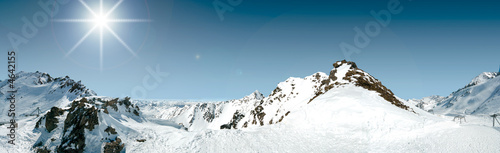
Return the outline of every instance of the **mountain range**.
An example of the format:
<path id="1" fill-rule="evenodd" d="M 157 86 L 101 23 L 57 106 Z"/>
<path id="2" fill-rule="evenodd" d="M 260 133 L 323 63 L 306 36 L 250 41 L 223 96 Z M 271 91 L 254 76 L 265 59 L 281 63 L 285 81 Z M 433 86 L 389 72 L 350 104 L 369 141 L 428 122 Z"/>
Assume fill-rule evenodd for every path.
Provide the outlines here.
<path id="1" fill-rule="evenodd" d="M 408 100 L 413 103 L 422 105 L 425 110 L 432 111 L 439 114 L 448 114 L 452 115 L 457 114 L 471 115 L 469 114 L 480 115 L 490 115 L 500 113 L 500 76 L 500 72 L 483 72 L 472 80 L 471 82 L 462 88 L 455 91 L 446 97 L 438 96 L 434 96 L 426 97 L 422 99 L 414 99 Z"/>
<path id="2" fill-rule="evenodd" d="M 498 77 L 499 73 L 483 73 L 463 88 L 458 90 L 447 97 L 433 96 L 420 99 L 402 100 L 373 76 L 361 69 L 353 62 L 343 60 L 333 63 L 333 68 L 329 74 L 318 72 L 303 78 L 292 77 L 282 82 L 267 97 L 257 91 L 240 99 L 216 102 L 201 102 L 158 100 L 137 100 L 128 97 L 118 98 L 99 96 L 80 82 L 66 77 L 52 78 L 49 74 L 38 72 L 21 72 L 17 74 L 16 84 L 19 99 L 16 104 L 19 124 L 15 146 L 4 143 L 0 144 L 0 152 L 239 152 L 475 152 L 498 152 L 500 149 L 495 147 L 500 141 L 499 129 L 473 124 L 463 126 L 445 117 L 434 115 L 428 111 L 438 114 L 470 114 L 475 115 L 497 113 L 500 109 L 500 105 L 497 101 L 499 85 Z M 7 81 L 1 81 L 0 86 L 0 96 L 6 100 Z M 42 113 L 37 117 L 32 113 L 37 107 Z M 7 133 L 6 125 L 2 125 L 0 132 Z M 0 108 L 3 114 L 8 109 L 8 105 Z M 6 135 L 1 135 L 2 140 L 7 139 Z"/>

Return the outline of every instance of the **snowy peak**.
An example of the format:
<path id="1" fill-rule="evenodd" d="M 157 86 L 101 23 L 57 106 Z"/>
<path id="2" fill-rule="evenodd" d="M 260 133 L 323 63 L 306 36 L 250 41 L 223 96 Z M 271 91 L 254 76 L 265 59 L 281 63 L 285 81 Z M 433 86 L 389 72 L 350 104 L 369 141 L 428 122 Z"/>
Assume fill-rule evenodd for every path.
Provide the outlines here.
<path id="1" fill-rule="evenodd" d="M 33 73 L 29 72 L 20 71 L 20 72 L 16 74 L 16 79 L 19 83 L 19 81 L 27 83 L 32 83 L 35 85 L 40 85 L 52 82 L 54 79 L 47 73 L 45 73 L 37 71 Z"/>
<path id="2" fill-rule="evenodd" d="M 353 62 L 344 60 L 340 61 L 338 61 L 333 64 L 333 67 L 335 67 L 331 70 L 329 78 L 333 81 L 339 82 L 342 83 L 346 83 L 346 80 L 342 79 L 346 76 L 347 72 L 358 69 L 357 65 Z"/>
<path id="3" fill-rule="evenodd" d="M 481 84 L 500 75 L 500 72 L 484 72 L 482 73 L 473 79 L 466 87 L 472 86 L 476 85 Z"/>
<path id="4" fill-rule="evenodd" d="M 257 90 L 255 91 L 251 94 L 249 95 L 244 97 L 243 99 L 246 100 L 260 100 L 264 99 L 264 95 Z"/>
<path id="5" fill-rule="evenodd" d="M 497 102 L 500 100 L 500 77 L 498 77 L 500 73 L 496 72 L 483 72 L 472 80 L 471 82 L 464 87 L 455 91 L 445 98 L 438 102 L 438 104 L 433 108 L 432 108 L 434 112 L 441 114 L 492 114 L 500 112 L 500 103 Z"/>
<path id="6" fill-rule="evenodd" d="M 48 111 L 55 106 L 61 108 L 68 107 L 72 100 L 83 97 L 96 96 L 95 92 L 89 89 L 79 81 L 74 81 L 67 76 L 54 78 L 47 73 L 39 72 L 26 72 L 22 71 L 16 74 L 15 86 L 15 90 L 17 90 L 16 98 L 16 107 L 25 108 L 29 109 L 20 109 L 16 110 L 16 117 L 23 118 L 32 115 L 34 111 L 38 109 L 42 112 Z M 8 78 L 0 83 L 0 98 L 7 98 L 8 94 L 7 93 L 11 90 L 8 85 Z M 9 110 L 9 106 L 5 105 L 4 107 L 0 107 L 0 113 L 4 113 Z M 6 116 L 0 116 L 0 121 L 7 120 Z"/>
<path id="7" fill-rule="evenodd" d="M 37 71 L 35 72 L 26 72 L 22 71 L 17 73 L 15 82 L 17 86 L 22 86 L 17 88 L 28 87 L 28 88 L 32 87 L 33 89 L 47 86 L 51 86 L 51 92 L 56 92 L 54 91 L 60 89 L 69 88 L 69 92 L 75 94 L 79 97 L 97 96 L 97 94 L 93 91 L 87 88 L 83 85 L 81 81 L 75 81 L 68 76 L 62 77 L 53 78 L 47 73 Z M 1 88 L 5 87 L 3 83 Z M 29 90 L 31 89 L 26 89 Z"/>
<path id="8" fill-rule="evenodd" d="M 393 92 L 386 87 L 378 80 L 369 74 L 362 70 L 358 68 L 354 62 L 350 61 L 343 60 L 334 63 L 333 66 L 334 67 L 331 71 L 329 77 L 330 79 L 323 82 L 322 86 L 324 87 L 324 92 L 325 92 L 333 88 L 337 88 L 349 84 L 353 84 L 371 91 L 375 91 L 379 93 L 379 95 L 392 104 L 400 108 L 413 112 L 408 106 L 404 105 L 401 101 L 397 99 Z M 311 101 L 318 96 L 323 93 L 318 93 Z"/>

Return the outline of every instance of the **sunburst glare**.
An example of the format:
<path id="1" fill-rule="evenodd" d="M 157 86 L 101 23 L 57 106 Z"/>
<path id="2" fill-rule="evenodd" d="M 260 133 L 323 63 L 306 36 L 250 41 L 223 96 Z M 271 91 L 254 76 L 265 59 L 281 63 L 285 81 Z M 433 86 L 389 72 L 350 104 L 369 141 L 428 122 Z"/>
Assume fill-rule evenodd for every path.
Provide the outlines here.
<path id="1" fill-rule="evenodd" d="M 114 37 L 127 51 L 135 57 L 138 57 L 134 50 L 131 49 L 127 43 L 123 41 L 123 39 L 107 24 L 110 23 L 118 22 L 122 23 L 127 22 L 125 23 L 136 22 L 150 22 L 150 19 L 114 19 L 109 16 L 119 7 L 123 0 L 119 0 L 119 1 L 115 3 L 111 9 L 104 11 L 103 0 L 99 0 L 99 8 L 92 8 L 83 0 L 79 0 L 82 6 L 86 8 L 86 10 L 94 17 L 91 19 L 53 19 L 54 22 L 73 22 L 94 23 L 93 27 L 66 53 L 65 57 L 68 57 L 72 53 L 79 47 L 81 43 L 85 41 L 89 35 L 93 33 L 97 30 L 99 33 L 100 40 L 99 46 L 100 70 L 103 71 L 103 60 L 104 62 L 103 51 L 104 41 L 103 39 L 104 31 L 106 31 Z"/>

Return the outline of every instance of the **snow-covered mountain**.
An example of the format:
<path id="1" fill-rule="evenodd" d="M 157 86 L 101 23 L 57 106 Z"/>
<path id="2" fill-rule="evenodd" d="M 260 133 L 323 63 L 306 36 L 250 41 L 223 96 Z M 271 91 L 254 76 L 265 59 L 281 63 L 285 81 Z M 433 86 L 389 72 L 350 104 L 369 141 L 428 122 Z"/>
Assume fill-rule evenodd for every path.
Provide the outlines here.
<path id="1" fill-rule="evenodd" d="M 37 72 L 20 72 L 16 74 L 15 87 L 16 91 L 16 117 L 19 127 L 18 134 L 28 134 L 23 138 L 18 138 L 18 143 L 24 144 L 29 142 L 31 147 L 27 149 L 37 152 L 79 152 L 84 150 L 87 152 L 118 152 L 127 150 L 125 146 L 126 142 L 132 142 L 142 141 L 140 134 L 129 128 L 127 124 L 140 123 L 145 121 L 138 107 L 131 103 L 129 98 L 122 99 L 105 97 L 97 97 L 95 92 L 87 88 L 79 81 L 74 81 L 67 76 L 54 78 L 47 73 Z M 11 90 L 8 86 L 8 80 L 0 82 L 0 94 L 4 100 L 8 97 L 7 92 Z M 3 105 L 1 111 L 6 114 L 9 109 L 9 105 Z M 34 112 L 36 108 L 40 108 L 41 116 L 36 116 Z M 7 115 L 2 115 L 3 119 L 8 121 Z"/>
<path id="2" fill-rule="evenodd" d="M 346 88 L 358 88 L 367 92 L 366 94 L 374 92 L 387 103 L 394 105 L 395 108 L 402 109 L 412 112 L 414 111 L 397 99 L 392 92 L 384 86 L 376 79 L 369 74 L 358 68 L 354 62 L 349 62 L 344 60 L 334 63 L 334 67 L 329 75 L 319 72 L 304 78 L 296 78 L 292 77 L 283 82 L 279 83 L 278 85 L 269 96 L 265 97 L 257 91 L 241 99 L 214 103 L 201 103 L 190 105 L 178 105 L 169 108 L 158 115 L 163 119 L 171 120 L 184 126 L 189 130 L 220 129 L 236 129 L 245 128 L 253 126 L 261 126 L 277 124 L 283 121 L 288 115 L 301 110 L 308 106 L 310 103 L 314 103 L 314 99 L 322 95 L 330 90 L 343 90 Z M 379 101 L 371 99 L 367 101 Z"/>
<path id="3" fill-rule="evenodd" d="M 58 107 L 65 107 L 69 105 L 71 101 L 77 98 L 91 96 L 96 96 L 95 92 L 87 88 L 79 81 L 74 81 L 67 76 L 54 78 L 49 75 L 50 74 L 39 72 L 22 72 L 22 71 L 16 74 L 16 79 L 14 84 L 17 91 L 16 95 L 16 118 L 21 118 L 25 117 L 33 112 L 38 108 L 39 108 L 41 112 L 46 112 L 55 106 Z M 11 94 L 7 94 L 8 91 L 11 91 L 7 78 L 6 80 L 0 82 L 0 98 L 5 100 Z M 2 105 L 0 108 L 0 114 L 6 114 L 9 110 L 10 105 Z M 0 115 L 0 121 L 8 121 L 8 116 L 4 115 Z"/>
<path id="4" fill-rule="evenodd" d="M 162 101 L 132 101 L 141 107 L 144 113 L 156 118 L 172 121 L 181 124 L 187 131 L 177 132 L 166 129 L 162 133 L 171 133 L 168 138 L 155 138 L 155 142 L 149 141 L 139 145 L 134 145 L 132 151 L 146 152 L 150 151 L 169 152 L 469 152 L 473 151 L 488 152 L 500 151 L 492 147 L 499 143 L 500 132 L 490 127 L 476 126 L 469 126 L 462 128 L 455 123 L 438 117 L 419 109 L 409 103 L 400 100 L 388 89 L 372 76 L 360 69 L 353 62 L 342 61 L 334 63 L 333 69 L 329 75 L 319 72 L 304 78 L 290 78 L 280 83 L 268 97 L 256 98 L 259 93 L 255 92 L 242 99 L 221 102 L 197 103 L 190 103 Z M 480 139 L 485 143 L 473 143 Z M 143 131 L 157 131 L 152 128 Z"/>
<path id="5" fill-rule="evenodd" d="M 497 113 L 500 113 L 500 76 L 500 72 L 484 72 L 476 77 L 468 84 L 464 87 L 452 93 L 446 97 L 441 97 L 437 96 L 433 97 L 425 98 L 421 100 L 409 100 L 416 102 L 423 102 L 425 110 L 432 110 L 436 113 L 443 114 L 466 114 L 485 115 L 489 115 Z"/>
<path id="6" fill-rule="evenodd" d="M 378 80 L 358 67 L 355 63 L 343 60 L 334 63 L 330 74 L 318 72 L 304 78 L 292 77 L 278 84 L 269 96 L 264 96 L 258 90 L 240 99 L 218 102 L 201 102 L 154 100 L 135 100 L 127 98 L 122 99 L 96 96 L 92 94 L 74 94 L 68 91 L 73 88 L 62 87 L 68 90 L 63 96 L 74 95 L 74 99 L 60 103 L 49 101 L 41 101 L 49 106 L 40 117 L 28 116 L 19 120 L 15 146 L 0 142 L 0 152 L 70 152 L 75 151 L 82 152 L 499 152 L 500 132 L 494 128 L 473 124 L 465 126 L 431 114 L 414 106 L 414 102 L 405 101 L 398 98 Z M 63 91 L 46 92 L 36 85 L 27 86 L 23 91 L 39 90 L 48 95 Z M 0 125 L 0 133 L 7 133 L 6 125 Z M 424 102 L 438 101 L 439 97 L 432 97 Z M 484 84 L 479 81 L 471 87 Z M 0 135 L 1 140 L 8 138 L 4 135 Z M 59 83 L 49 83 L 55 86 Z"/>
<path id="7" fill-rule="evenodd" d="M 59 152 L 79 152 L 84 150 L 87 152 L 121 152 L 126 150 L 125 142 L 136 141 L 142 141 L 139 133 L 129 128 L 127 124 L 140 124 L 146 120 L 140 116 L 140 110 L 130 102 L 130 98 L 119 99 L 117 98 L 113 99 L 104 97 L 88 97 L 74 100 L 69 107 L 60 108 L 52 106 L 51 110 L 38 120 L 33 131 L 40 134 L 33 146 L 33 150 L 40 152 L 48 151 Z"/>
<path id="8" fill-rule="evenodd" d="M 415 106 L 426 111 L 430 111 L 434 108 L 435 108 L 437 104 L 443 101 L 443 100 L 447 98 L 442 96 L 436 95 L 431 96 L 425 97 L 421 99 L 409 99 L 408 102 Z"/>

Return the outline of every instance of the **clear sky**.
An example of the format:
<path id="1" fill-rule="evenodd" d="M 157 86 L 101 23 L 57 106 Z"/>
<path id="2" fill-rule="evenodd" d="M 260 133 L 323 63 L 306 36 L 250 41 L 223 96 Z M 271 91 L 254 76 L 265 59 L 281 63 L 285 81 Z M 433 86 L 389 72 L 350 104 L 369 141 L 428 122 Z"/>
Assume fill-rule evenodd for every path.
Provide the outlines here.
<path id="1" fill-rule="evenodd" d="M 445 96 L 464 86 L 474 77 L 482 72 L 498 70 L 500 53 L 500 1 L 484 0 L 467 1 L 457 0 L 403 0 L 399 1 L 383 0 L 304 0 L 300 1 L 284 0 L 210 0 L 202 1 L 180 0 L 123 0 L 107 19 L 135 19 L 134 22 L 115 22 L 106 24 L 113 32 L 103 27 L 102 55 L 100 47 L 100 26 L 83 38 L 94 26 L 95 22 L 60 22 L 65 19 L 94 19 L 93 15 L 79 1 L 73 0 L 65 4 L 56 3 L 59 7 L 46 10 L 38 4 L 46 2 L 54 4 L 53 0 L 20 1 L 0 0 L 0 54 L 5 57 L 8 51 L 15 48 L 18 53 L 18 71 L 43 71 L 55 76 L 67 76 L 81 81 L 102 96 L 137 96 L 132 98 L 177 99 L 215 99 L 220 100 L 241 98 L 257 89 L 268 96 L 278 83 L 290 77 L 304 77 L 319 71 L 329 73 L 334 62 L 348 58 L 357 63 L 359 67 L 379 79 L 398 96 L 406 99 L 437 95 Z M 372 31 L 369 43 L 355 44 L 356 27 L 364 31 L 367 24 Z M 390 21 L 384 28 L 369 12 L 386 11 L 393 8 Z M 359 52 L 346 57 L 339 46 L 342 42 L 358 48 Z M 84 0 L 89 8 L 100 14 L 99 0 Z M 110 10 L 119 0 L 104 0 L 103 12 Z M 0 70 L 0 76 L 7 79 L 6 58 L 1 58 L 0 62 L 5 64 Z M 150 75 L 147 67 L 154 71 L 158 65 L 161 72 L 168 73 L 168 76 Z M 16 37 L 17 47 L 10 42 Z M 217 9 L 226 11 L 217 13 Z"/>

